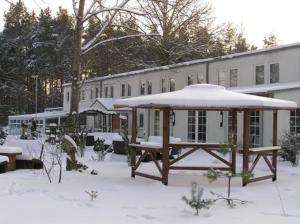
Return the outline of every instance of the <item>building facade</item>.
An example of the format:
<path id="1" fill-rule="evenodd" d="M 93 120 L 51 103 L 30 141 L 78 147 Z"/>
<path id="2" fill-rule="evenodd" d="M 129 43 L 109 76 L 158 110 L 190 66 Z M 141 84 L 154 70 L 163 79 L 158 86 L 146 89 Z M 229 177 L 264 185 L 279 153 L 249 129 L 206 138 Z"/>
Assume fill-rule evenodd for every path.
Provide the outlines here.
<path id="1" fill-rule="evenodd" d="M 222 57 L 197 60 L 165 66 L 100 77 L 84 81 L 80 93 L 79 111 L 94 106 L 96 98 L 124 98 L 179 90 L 188 85 L 199 83 L 207 83 L 221 85 L 235 91 L 294 101 L 300 104 L 300 43 L 228 55 Z M 171 134 L 176 137 L 180 137 L 183 141 L 198 142 L 223 142 L 227 140 L 230 116 L 228 112 L 184 111 L 172 111 Z M 272 137 L 272 128 L 267 125 L 271 123 L 271 112 L 252 111 L 250 122 L 250 137 L 252 146 L 270 145 Z M 159 111 L 140 109 L 138 113 L 138 136 L 145 138 L 151 135 L 162 135 L 162 116 Z M 279 138 L 284 133 L 290 131 L 296 134 L 300 134 L 300 111 L 279 111 L 278 130 Z M 64 112 L 69 113 L 71 92 L 71 84 L 64 84 Z M 99 122 L 100 116 L 88 116 L 86 125 L 90 128 L 94 128 Z M 238 114 L 238 140 L 242 133 L 242 116 Z M 126 117 L 128 125 L 131 119 L 129 112 L 122 111 L 121 115 Z M 130 124 L 128 130 L 130 134 Z"/>

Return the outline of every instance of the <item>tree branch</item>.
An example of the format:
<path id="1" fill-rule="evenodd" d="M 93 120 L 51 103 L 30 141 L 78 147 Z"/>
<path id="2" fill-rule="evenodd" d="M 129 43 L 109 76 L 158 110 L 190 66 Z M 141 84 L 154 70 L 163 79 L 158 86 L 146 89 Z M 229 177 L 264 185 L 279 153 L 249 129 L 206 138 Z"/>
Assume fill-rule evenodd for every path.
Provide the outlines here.
<path id="1" fill-rule="evenodd" d="M 144 34 L 140 33 L 142 34 L 125 35 L 127 36 L 118 37 L 105 40 L 99 42 L 90 47 L 83 50 L 81 55 L 83 55 L 90 51 L 91 50 L 95 48 L 95 47 L 108 42 L 119 40 L 135 37 L 148 36 L 160 36 L 160 34 L 156 33 L 148 34 Z"/>
<path id="2" fill-rule="evenodd" d="M 137 15 L 141 15 L 141 16 L 145 15 L 145 13 L 137 12 L 139 11 L 134 11 L 129 9 L 121 8 L 105 8 L 107 9 L 103 9 L 93 12 L 89 13 L 83 20 L 82 22 L 85 22 L 93 16 L 94 16 L 101 13 L 109 11 L 124 11 L 130 13 L 136 14 Z"/>
<path id="3" fill-rule="evenodd" d="M 82 46 L 81 50 L 84 52 L 88 50 L 88 49 L 92 47 L 92 46 L 102 34 L 106 29 L 112 22 L 114 18 L 118 11 L 119 10 L 115 10 L 112 14 L 110 18 L 104 23 L 102 27 L 96 35 L 89 41 L 83 46 Z M 123 2 L 121 2 L 117 8 L 122 8 L 131 0 L 123 0 Z"/>

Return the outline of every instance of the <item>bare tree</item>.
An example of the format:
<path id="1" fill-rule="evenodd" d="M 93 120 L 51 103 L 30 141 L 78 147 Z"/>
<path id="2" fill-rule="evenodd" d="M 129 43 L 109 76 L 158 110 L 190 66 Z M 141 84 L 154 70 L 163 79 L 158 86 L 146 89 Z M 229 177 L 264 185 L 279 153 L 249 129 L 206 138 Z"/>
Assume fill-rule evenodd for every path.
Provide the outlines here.
<path id="1" fill-rule="evenodd" d="M 157 65 L 161 65 L 180 62 L 186 60 L 190 60 L 196 57 L 207 57 L 208 48 L 212 45 L 210 41 L 212 37 L 211 35 L 213 31 L 212 26 L 214 19 L 212 16 L 212 7 L 208 4 L 201 0 L 137 0 L 139 6 L 146 15 L 146 19 L 144 22 L 144 26 L 148 29 L 160 33 L 162 37 L 156 42 L 151 43 L 152 45 L 156 45 L 156 51 L 154 55 L 156 55 Z"/>
<path id="2" fill-rule="evenodd" d="M 116 0 L 112 1 L 98 0 L 92 0 L 88 1 L 84 0 L 73 0 L 73 6 L 74 12 L 76 19 L 75 31 L 74 44 L 74 51 L 72 67 L 72 93 L 70 111 L 71 113 L 78 112 L 79 92 L 80 87 L 79 84 L 79 80 L 81 80 L 82 70 L 82 57 L 87 53 L 98 46 L 109 42 L 129 38 L 144 36 L 157 36 L 157 33 L 148 33 L 141 29 L 137 29 L 135 33 L 130 35 L 121 36 L 112 38 L 105 38 L 104 32 L 109 28 L 116 25 L 115 22 L 117 17 L 121 17 L 120 18 L 126 14 L 130 16 L 141 16 L 144 14 L 127 5 L 131 0 L 122 0 L 120 1 Z M 86 25 L 88 21 L 91 17 L 96 17 L 101 23 L 99 29 L 93 37 L 86 41 L 84 40 L 83 35 L 88 27 Z"/>

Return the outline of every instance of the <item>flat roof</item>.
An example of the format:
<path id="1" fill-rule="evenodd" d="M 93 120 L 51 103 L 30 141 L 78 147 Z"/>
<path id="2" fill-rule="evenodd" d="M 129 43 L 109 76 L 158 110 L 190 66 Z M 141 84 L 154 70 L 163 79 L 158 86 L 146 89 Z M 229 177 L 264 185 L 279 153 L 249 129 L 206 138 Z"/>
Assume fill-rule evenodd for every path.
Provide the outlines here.
<path id="1" fill-rule="evenodd" d="M 285 90 L 296 89 L 300 88 L 300 81 L 296 82 L 278 83 L 264 84 L 247 86 L 243 86 L 235 87 L 228 88 L 228 90 L 241 93 L 258 94 L 265 94 L 277 91 L 281 91 Z"/>
<path id="2" fill-rule="evenodd" d="M 231 54 L 218 57 L 201 59 L 192 60 L 190 61 L 173 64 L 162 66 L 154 67 L 138 70 L 121 73 L 116 74 L 97 77 L 85 81 L 85 83 L 87 83 L 91 82 L 111 79 L 115 78 L 119 78 L 125 76 L 130 76 L 134 75 L 143 74 L 150 72 L 165 70 L 168 70 L 174 68 L 178 68 L 193 65 L 206 63 L 222 61 L 223 60 L 227 60 L 235 58 L 248 56 L 266 53 L 270 53 L 276 51 L 284 50 L 294 48 L 299 48 L 300 46 L 300 41 L 295 43 L 283 45 L 267 48 L 265 48 L 238 53 Z M 72 84 L 71 83 L 66 83 L 62 85 L 64 86 L 68 86 Z"/>

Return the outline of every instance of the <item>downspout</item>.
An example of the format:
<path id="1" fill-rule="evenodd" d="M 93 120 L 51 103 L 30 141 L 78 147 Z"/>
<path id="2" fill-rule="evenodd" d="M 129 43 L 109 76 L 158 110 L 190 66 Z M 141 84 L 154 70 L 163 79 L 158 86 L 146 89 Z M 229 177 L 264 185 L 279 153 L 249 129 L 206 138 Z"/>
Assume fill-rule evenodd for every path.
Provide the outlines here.
<path id="1" fill-rule="evenodd" d="M 100 89 L 99 88 L 100 96 L 98 97 L 102 98 L 102 89 L 103 91 L 102 85 L 102 81 L 101 79 L 99 84 L 101 85 L 99 85 Z"/>

